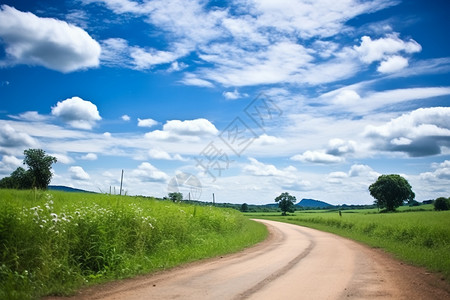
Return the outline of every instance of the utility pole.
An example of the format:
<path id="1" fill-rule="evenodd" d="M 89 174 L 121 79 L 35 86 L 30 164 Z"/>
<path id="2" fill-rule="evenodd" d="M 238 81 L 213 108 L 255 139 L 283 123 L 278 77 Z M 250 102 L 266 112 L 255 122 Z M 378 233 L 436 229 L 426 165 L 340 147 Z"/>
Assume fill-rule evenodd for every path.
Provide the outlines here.
<path id="1" fill-rule="evenodd" d="M 123 176 L 124 170 L 122 169 L 121 179 L 120 188 L 119 195 L 123 194 L 122 193 L 122 188 L 123 180 Z"/>
<path id="2" fill-rule="evenodd" d="M 215 197 L 214 193 L 212 194 L 213 198 L 213 206 L 215 206 Z"/>

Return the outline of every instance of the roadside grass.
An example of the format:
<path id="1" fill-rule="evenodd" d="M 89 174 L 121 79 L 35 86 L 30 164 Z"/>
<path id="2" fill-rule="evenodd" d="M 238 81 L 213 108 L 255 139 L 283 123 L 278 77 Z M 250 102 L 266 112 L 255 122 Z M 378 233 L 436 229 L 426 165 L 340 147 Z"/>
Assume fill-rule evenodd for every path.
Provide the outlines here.
<path id="1" fill-rule="evenodd" d="M 305 226 L 329 232 L 362 242 L 376 248 L 381 248 L 393 254 L 399 259 L 415 265 L 424 267 L 432 271 L 441 273 L 446 280 L 450 282 L 450 211 L 432 211 L 423 206 L 424 211 L 417 208 L 409 211 L 393 213 L 379 213 L 375 210 L 353 210 L 341 211 L 342 216 L 336 211 L 298 211 L 293 214 L 283 217 L 279 213 L 265 214 L 259 213 L 245 214 L 250 217 L 273 220 Z"/>
<path id="2" fill-rule="evenodd" d="M 36 299 L 45 295 L 69 295 L 82 286 L 149 273 L 192 261 L 238 251 L 262 240 L 268 235 L 264 225 L 251 221 L 236 210 L 202 206 L 197 206 L 145 198 L 97 194 L 6 190 L 0 190 L 0 299 Z"/>

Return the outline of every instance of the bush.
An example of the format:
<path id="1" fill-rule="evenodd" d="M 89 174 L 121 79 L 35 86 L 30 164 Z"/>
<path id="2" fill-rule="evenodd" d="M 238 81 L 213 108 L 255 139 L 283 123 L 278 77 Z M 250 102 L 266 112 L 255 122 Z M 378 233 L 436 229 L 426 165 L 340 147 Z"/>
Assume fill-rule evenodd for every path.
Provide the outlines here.
<path id="1" fill-rule="evenodd" d="M 434 207 L 436 211 L 439 211 L 450 210 L 450 199 L 448 198 L 442 197 L 438 197 L 434 202 Z"/>
<path id="2" fill-rule="evenodd" d="M 112 196 L 108 195 L 34 191 L 0 190 L 0 294 L 0 299 L 34 299 L 45 295 L 66 294 L 83 285 L 114 279 L 127 277 L 171 267 L 180 263 L 236 251 L 261 240 L 265 235 L 265 227 L 261 224 L 255 225 L 236 210 L 202 206 L 185 205 L 145 198 Z"/>

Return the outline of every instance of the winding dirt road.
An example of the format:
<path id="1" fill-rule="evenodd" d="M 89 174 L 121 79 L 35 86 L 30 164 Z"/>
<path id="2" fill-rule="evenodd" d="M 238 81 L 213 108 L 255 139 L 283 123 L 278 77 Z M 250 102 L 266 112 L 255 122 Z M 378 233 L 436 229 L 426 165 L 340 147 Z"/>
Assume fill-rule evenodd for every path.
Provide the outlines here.
<path id="1" fill-rule="evenodd" d="M 73 298 L 82 299 L 210 299 L 334 299 L 450 299 L 450 288 L 448 283 L 422 269 L 402 264 L 382 252 L 334 235 L 303 227 L 265 220 L 257 220 L 269 226 L 270 236 L 266 241 L 239 253 L 219 258 L 206 260 L 152 275 L 111 283 L 81 291 Z"/>

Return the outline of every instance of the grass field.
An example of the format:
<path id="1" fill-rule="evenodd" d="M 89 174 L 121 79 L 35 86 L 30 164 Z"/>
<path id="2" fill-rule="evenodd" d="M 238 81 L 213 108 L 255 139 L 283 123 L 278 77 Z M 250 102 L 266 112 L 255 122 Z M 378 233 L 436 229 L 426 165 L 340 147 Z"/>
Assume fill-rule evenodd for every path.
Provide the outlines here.
<path id="1" fill-rule="evenodd" d="M 441 272 L 446 280 L 450 281 L 450 211 L 432 211 L 432 206 L 421 206 L 405 212 L 411 208 L 402 208 L 398 213 L 377 213 L 377 209 L 369 210 L 354 210 L 342 211 L 342 216 L 336 211 L 299 211 L 289 216 L 282 217 L 280 213 L 276 214 L 260 213 L 246 215 L 256 218 L 261 218 L 291 223 L 330 232 L 362 242 L 374 247 L 378 247 L 386 250 L 402 260 L 416 265 L 425 267 L 432 271 Z"/>
<path id="2" fill-rule="evenodd" d="M 236 210 L 202 206 L 196 206 L 144 198 L 91 194 L 55 192 L 0 190 L 0 299 L 33 299 L 50 294 L 68 294 L 81 286 L 146 273 L 171 267 L 186 262 L 236 251 L 261 241 L 267 236 L 267 230 L 263 225 L 249 220 Z"/>

